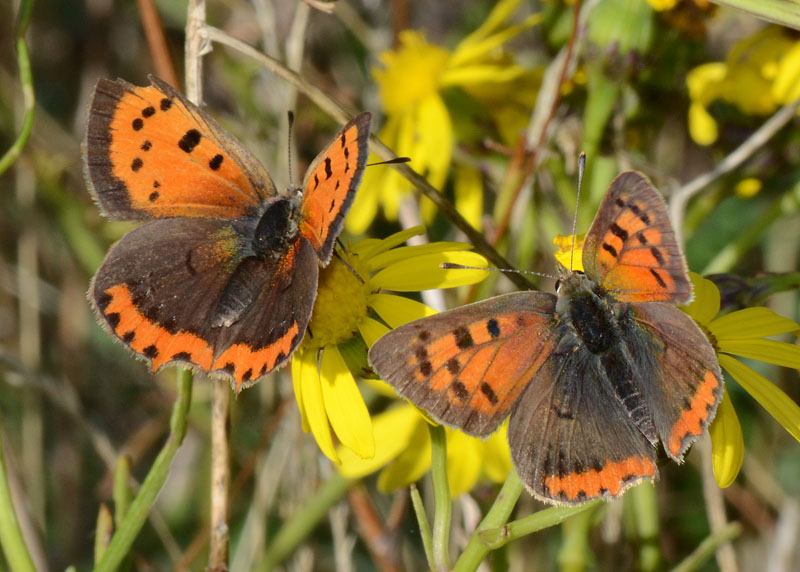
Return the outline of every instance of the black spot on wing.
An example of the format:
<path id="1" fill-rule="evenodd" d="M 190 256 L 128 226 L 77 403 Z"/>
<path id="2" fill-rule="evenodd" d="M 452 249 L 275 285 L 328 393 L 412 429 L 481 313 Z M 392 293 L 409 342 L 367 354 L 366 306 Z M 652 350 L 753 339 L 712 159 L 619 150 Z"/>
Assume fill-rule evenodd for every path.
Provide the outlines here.
<path id="1" fill-rule="evenodd" d="M 488 383 L 484 382 L 479 386 L 481 391 L 492 405 L 496 405 L 498 401 L 498 398 L 492 387 Z"/>
<path id="2" fill-rule="evenodd" d="M 178 145 L 183 151 L 187 153 L 191 153 L 197 146 L 200 142 L 202 138 L 202 134 L 197 130 L 195 129 L 191 129 L 186 132 L 178 143 Z"/>
<path id="3" fill-rule="evenodd" d="M 487 321 L 486 327 L 487 325 L 487 331 L 492 339 L 499 337 L 501 332 L 500 329 L 499 324 L 497 320 L 492 318 Z"/>
<path id="4" fill-rule="evenodd" d="M 144 118 L 148 118 L 155 114 L 156 111 L 154 107 L 150 106 L 149 106 L 145 108 L 144 108 L 141 113 Z"/>
<path id="5" fill-rule="evenodd" d="M 474 346 L 474 341 L 470 333 L 468 328 L 462 326 L 456 329 L 453 333 L 457 346 L 461 349 L 465 349 Z"/>
<path id="6" fill-rule="evenodd" d="M 464 384 L 458 380 L 454 380 L 450 385 L 450 388 L 458 399 L 463 402 L 467 401 L 469 397 L 469 394 Z"/>
<path id="7" fill-rule="evenodd" d="M 608 252 L 614 257 L 618 257 L 618 253 L 616 249 L 611 245 L 608 244 L 604 242 L 601 247 Z"/>
<path id="8" fill-rule="evenodd" d="M 618 225 L 614 221 L 610 227 L 611 232 L 618 237 L 623 241 L 627 240 L 628 236 L 629 236 L 627 231 Z"/>

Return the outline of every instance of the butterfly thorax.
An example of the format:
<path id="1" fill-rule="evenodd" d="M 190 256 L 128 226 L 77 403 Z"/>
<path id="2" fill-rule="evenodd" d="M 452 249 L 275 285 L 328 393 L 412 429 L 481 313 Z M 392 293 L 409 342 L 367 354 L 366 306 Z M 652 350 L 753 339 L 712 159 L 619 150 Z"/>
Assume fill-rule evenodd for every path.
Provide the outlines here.
<path id="1" fill-rule="evenodd" d="M 561 281 L 558 290 L 558 300 L 556 308 L 556 312 L 561 320 L 572 327 L 588 349 L 595 354 L 607 351 L 615 344 L 618 338 L 617 312 L 622 309 L 591 280 L 584 273 L 574 272 L 565 279 Z"/>
<path id="2" fill-rule="evenodd" d="M 299 237 L 300 204 L 296 199 L 280 197 L 268 204 L 255 229 L 253 240 L 253 248 L 256 254 L 261 257 L 270 257 L 277 258 L 283 255 Z"/>

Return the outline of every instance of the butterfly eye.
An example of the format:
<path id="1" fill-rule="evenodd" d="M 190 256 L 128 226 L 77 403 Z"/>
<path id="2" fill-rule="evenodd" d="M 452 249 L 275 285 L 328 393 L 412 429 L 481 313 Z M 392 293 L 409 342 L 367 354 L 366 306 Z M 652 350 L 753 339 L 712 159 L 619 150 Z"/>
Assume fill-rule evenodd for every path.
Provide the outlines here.
<path id="1" fill-rule="evenodd" d="M 560 288 L 561 284 L 561 280 L 559 279 L 557 279 L 555 283 L 555 290 L 557 293 Z"/>

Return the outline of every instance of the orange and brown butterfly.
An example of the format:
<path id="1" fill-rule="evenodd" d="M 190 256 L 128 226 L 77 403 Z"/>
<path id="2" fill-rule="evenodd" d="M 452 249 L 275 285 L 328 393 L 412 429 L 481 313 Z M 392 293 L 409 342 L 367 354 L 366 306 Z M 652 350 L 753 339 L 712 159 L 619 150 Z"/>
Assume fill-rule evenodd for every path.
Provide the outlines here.
<path id="1" fill-rule="evenodd" d="M 585 273 L 560 267 L 557 295 L 540 292 L 520 292 L 503 295 L 409 323 L 388 333 L 370 348 L 369 357 L 374 369 L 405 398 L 429 412 L 435 419 L 475 436 L 489 436 L 509 414 L 508 437 L 513 465 L 532 495 L 549 503 L 573 505 L 597 498 L 614 499 L 634 484 L 656 478 L 656 445 L 661 442 L 668 456 L 678 463 L 713 417 L 722 393 L 722 377 L 713 347 L 698 326 L 675 305 L 686 304 L 692 296 L 686 265 L 660 195 L 642 174 L 627 171 L 613 180 L 587 235 L 582 253 Z"/>
<path id="2" fill-rule="evenodd" d="M 246 149 L 207 114 L 166 83 L 151 76 L 151 87 L 138 87 L 121 80 L 98 80 L 90 107 L 84 154 L 85 173 L 90 189 L 101 210 L 112 219 L 147 221 L 112 246 L 90 287 L 89 297 L 106 329 L 138 355 L 148 360 L 154 371 L 169 363 L 177 362 L 231 379 L 237 391 L 285 363 L 304 337 L 316 295 L 319 266 L 327 264 L 365 168 L 371 114 L 363 113 L 347 124 L 309 166 L 302 187 L 279 193 L 263 166 Z"/>

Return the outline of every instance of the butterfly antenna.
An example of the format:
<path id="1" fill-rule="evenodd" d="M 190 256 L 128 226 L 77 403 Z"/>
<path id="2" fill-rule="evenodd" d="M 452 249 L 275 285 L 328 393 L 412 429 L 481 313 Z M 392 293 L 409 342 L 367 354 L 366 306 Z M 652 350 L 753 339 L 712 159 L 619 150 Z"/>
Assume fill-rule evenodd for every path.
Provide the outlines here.
<path id="1" fill-rule="evenodd" d="M 334 250 L 333 252 L 334 256 L 339 259 L 362 284 L 366 283 L 360 275 L 341 255 L 338 251 Z"/>
<path id="2" fill-rule="evenodd" d="M 364 166 L 368 167 L 382 165 L 398 164 L 402 163 L 406 163 L 411 161 L 410 157 L 396 157 L 390 160 L 371 163 Z"/>
<path id="3" fill-rule="evenodd" d="M 289 110 L 288 113 L 288 154 L 287 152 L 288 160 L 288 173 L 289 183 L 290 189 L 295 189 L 293 180 L 292 163 L 292 139 L 294 119 L 294 115 L 293 111 Z"/>
<path id="4" fill-rule="evenodd" d="M 578 213 L 582 183 L 585 168 L 586 156 L 585 152 L 581 152 L 579 157 L 578 166 L 578 180 L 576 202 L 575 210 L 573 220 L 571 239 L 570 265 L 569 270 L 573 270 L 574 255 L 575 237 Z"/>
<path id="5" fill-rule="evenodd" d="M 439 267 L 443 269 L 458 269 L 465 270 L 470 269 L 477 270 L 494 271 L 506 273 L 528 274 L 557 280 L 559 277 L 548 274 L 529 270 L 506 269 L 500 268 L 480 267 L 468 266 L 455 263 L 446 262 L 440 263 Z"/>

